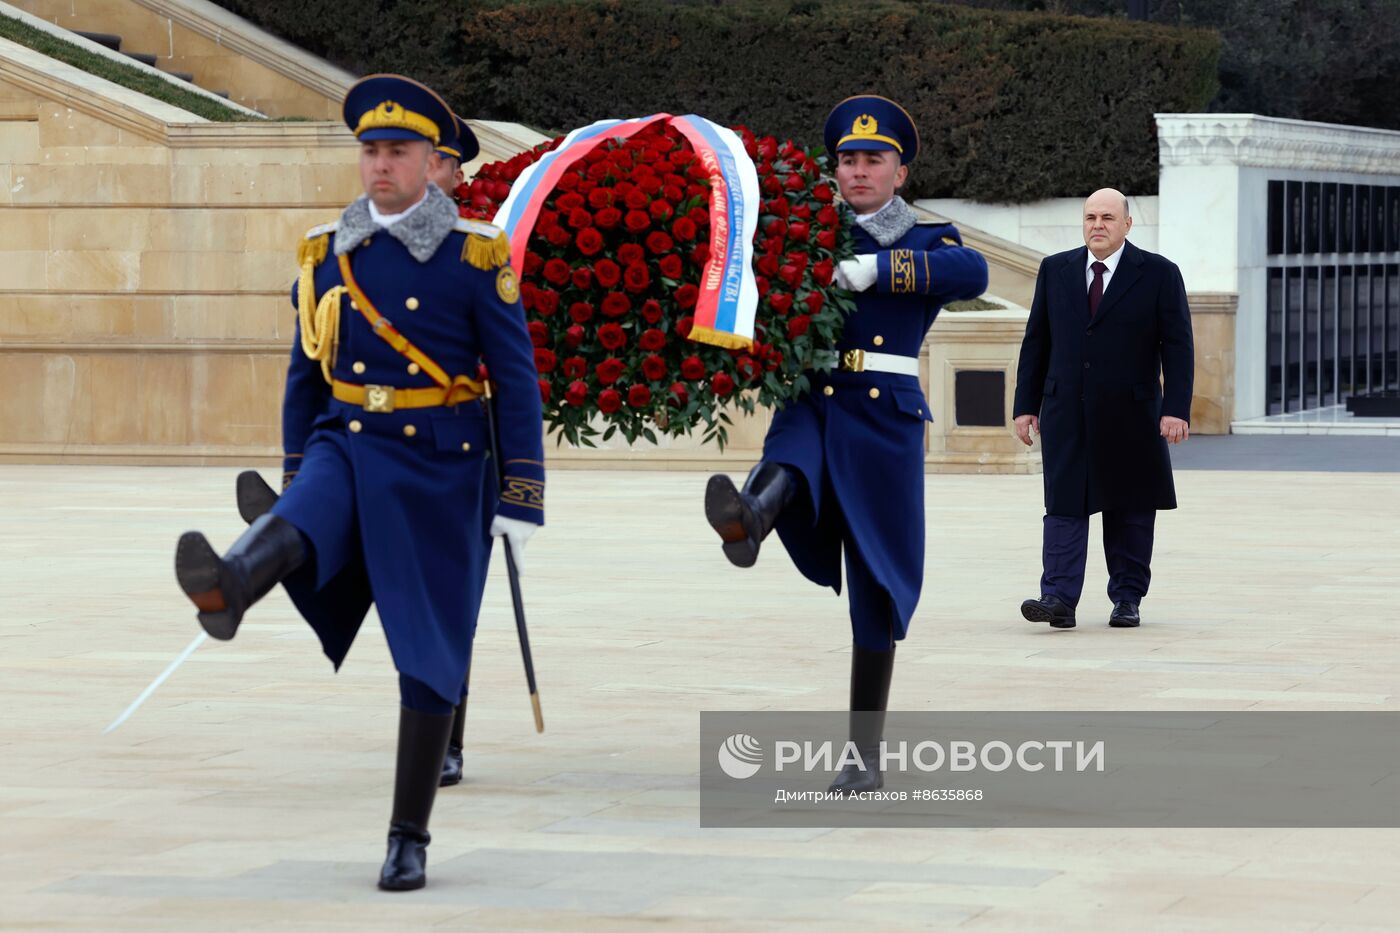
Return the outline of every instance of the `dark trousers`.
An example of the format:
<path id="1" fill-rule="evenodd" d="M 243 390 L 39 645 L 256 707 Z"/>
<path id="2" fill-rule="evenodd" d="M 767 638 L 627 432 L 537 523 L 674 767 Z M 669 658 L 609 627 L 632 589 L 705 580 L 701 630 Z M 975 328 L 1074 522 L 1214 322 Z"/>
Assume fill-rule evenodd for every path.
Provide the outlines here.
<path id="1" fill-rule="evenodd" d="M 1106 511 L 1102 513 L 1104 551 L 1109 577 L 1107 592 L 1113 603 L 1124 601 L 1137 605 L 1147 594 L 1151 576 L 1150 568 L 1156 511 Z M 1076 607 L 1083 590 L 1088 544 L 1089 518 L 1046 515 L 1044 519 L 1042 594 L 1054 595 L 1070 607 Z"/>

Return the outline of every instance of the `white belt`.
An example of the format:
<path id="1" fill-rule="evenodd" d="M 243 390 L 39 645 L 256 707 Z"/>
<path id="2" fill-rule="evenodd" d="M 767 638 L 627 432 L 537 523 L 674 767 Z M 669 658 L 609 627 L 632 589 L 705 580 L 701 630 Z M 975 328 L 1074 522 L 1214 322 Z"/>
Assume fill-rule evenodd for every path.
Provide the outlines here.
<path id="1" fill-rule="evenodd" d="M 854 349 L 842 351 L 838 368 L 844 372 L 878 372 L 907 375 L 917 377 L 919 358 Z"/>

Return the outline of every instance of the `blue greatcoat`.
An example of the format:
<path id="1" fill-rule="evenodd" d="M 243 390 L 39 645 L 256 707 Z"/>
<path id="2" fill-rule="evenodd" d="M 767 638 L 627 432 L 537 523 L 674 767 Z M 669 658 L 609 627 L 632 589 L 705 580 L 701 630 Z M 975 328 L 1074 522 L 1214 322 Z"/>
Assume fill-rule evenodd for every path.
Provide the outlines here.
<path id="1" fill-rule="evenodd" d="M 811 390 L 775 415 L 764 446 L 764 459 L 794 468 L 805 479 L 805 490 L 780 516 L 775 528 L 798 569 L 813 582 L 841 591 L 841 559 L 844 548 L 855 642 L 879 650 L 904 637 L 921 592 L 924 558 L 924 425 L 933 419 L 917 377 L 891 373 L 838 371 L 813 375 Z M 919 224 L 884 249 L 859 225 L 853 225 L 857 254 L 876 254 L 879 273 L 876 285 L 856 295 L 857 309 L 848 319 L 838 348 L 916 357 L 943 303 L 977 297 L 987 288 L 987 265 L 980 253 L 963 246 L 954 226 Z"/>
<path id="2" fill-rule="evenodd" d="M 375 413 L 334 398 L 318 363 L 303 354 L 299 322 L 288 373 L 283 421 L 288 486 L 273 511 L 297 527 L 310 545 L 310 560 L 283 582 L 292 600 L 320 638 L 325 653 L 339 668 L 372 602 L 377 608 L 396 667 L 453 704 L 461 698 L 490 552 L 489 527 L 495 514 L 543 524 L 543 462 L 541 405 L 532 348 L 509 265 L 482 269 L 467 261 L 469 237 L 493 242 L 500 232 L 488 225 L 447 219 L 449 231 L 431 256 L 419 262 L 403 243 L 380 228 L 346 246 L 353 276 L 378 311 L 450 376 L 474 376 L 485 359 L 494 385 L 500 449 L 505 466 L 504 492 L 498 491 L 482 402 Z M 332 375 L 345 383 L 431 389 L 433 380 L 377 335 L 344 294 Z M 314 280 L 317 299 L 343 282 L 335 254 L 317 264 Z M 330 228 L 317 228 L 308 237 L 326 236 Z M 335 236 L 345 239 L 345 218 Z"/>

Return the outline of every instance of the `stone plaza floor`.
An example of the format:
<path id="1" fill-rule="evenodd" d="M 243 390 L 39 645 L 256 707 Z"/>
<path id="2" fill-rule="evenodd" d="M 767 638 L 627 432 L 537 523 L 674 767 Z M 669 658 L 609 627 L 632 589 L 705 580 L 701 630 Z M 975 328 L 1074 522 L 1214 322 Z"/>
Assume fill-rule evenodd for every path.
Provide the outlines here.
<path id="1" fill-rule="evenodd" d="M 800 579 L 775 540 L 749 572 L 725 564 L 701 512 L 702 474 L 651 472 L 553 472 L 548 526 L 530 543 L 523 577 L 547 731 L 534 733 L 502 569 L 496 562 L 478 637 L 467 733 L 466 782 L 438 796 L 426 891 L 390 895 L 375 890 L 391 796 L 397 692 L 383 636 L 371 619 L 338 676 L 280 590 L 254 610 L 233 643 L 206 643 L 126 724 L 105 737 L 100 732 L 199 631 L 172 575 L 173 544 L 181 531 L 198 526 L 221 548 L 239 534 L 231 469 L 0 466 L 0 929 L 32 930 L 678 929 L 1263 930 L 1316 933 L 1392 929 L 1400 912 L 1400 830 L 1062 829 L 712 830 L 697 825 L 699 710 L 845 708 L 850 634 L 843 600 Z M 1037 591 L 1042 480 L 1034 476 L 928 476 L 926 581 L 921 605 L 895 669 L 891 708 L 911 710 L 1400 710 L 1400 475 L 1231 468 L 1178 470 L 1181 510 L 1159 516 L 1152 588 L 1139 630 L 1109 630 L 1102 551 L 1093 543 L 1079 629 L 1060 633 L 1021 620 L 1017 604 Z"/>

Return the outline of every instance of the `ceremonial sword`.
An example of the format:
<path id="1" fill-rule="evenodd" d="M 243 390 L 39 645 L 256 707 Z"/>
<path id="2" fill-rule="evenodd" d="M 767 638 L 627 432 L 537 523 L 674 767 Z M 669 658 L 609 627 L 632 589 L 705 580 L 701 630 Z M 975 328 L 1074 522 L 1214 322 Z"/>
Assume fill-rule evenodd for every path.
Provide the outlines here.
<path id="1" fill-rule="evenodd" d="M 537 733 L 544 731 L 544 725 L 526 622 L 518 571 L 508 537 L 503 543 L 516 624 Z M 504 490 L 504 465 L 500 456 L 495 409 L 490 381 L 486 381 L 483 404 L 486 412 L 490 447 L 498 483 L 498 490 Z"/>

